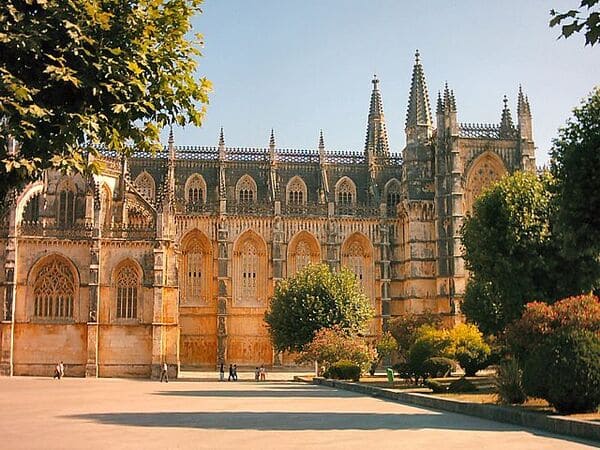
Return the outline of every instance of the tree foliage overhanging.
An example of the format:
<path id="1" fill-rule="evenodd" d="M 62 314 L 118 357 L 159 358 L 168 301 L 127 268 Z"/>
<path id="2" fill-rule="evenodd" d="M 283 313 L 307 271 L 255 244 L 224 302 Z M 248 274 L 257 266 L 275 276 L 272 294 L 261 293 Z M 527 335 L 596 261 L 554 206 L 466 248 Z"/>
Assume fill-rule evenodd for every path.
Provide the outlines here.
<path id="1" fill-rule="evenodd" d="M 550 27 L 561 25 L 561 37 L 568 38 L 575 33 L 583 32 L 585 36 L 585 45 L 592 46 L 600 42 L 600 8 L 597 7 L 600 0 L 581 0 L 579 9 L 572 9 L 565 12 L 558 12 L 553 9 L 549 12 L 552 17 L 550 21 Z"/>
<path id="2" fill-rule="evenodd" d="M 339 272 L 333 272 L 325 263 L 317 265 L 309 265 L 293 277 L 283 280 L 278 284 L 265 317 L 274 347 L 279 351 L 301 351 L 305 345 L 312 341 L 316 332 L 323 328 L 330 328 L 336 325 L 341 329 L 352 334 L 365 331 L 373 312 L 369 299 L 362 291 L 355 275 L 345 267 Z"/>
<path id="3" fill-rule="evenodd" d="M 189 40 L 191 17 L 200 11 L 201 0 L 5 0 L 0 3 L 0 177 L 0 195 L 10 188 L 33 179 L 45 168 L 52 167 L 82 171 L 99 171 L 98 165 L 88 164 L 86 152 L 94 152 L 95 145 L 102 145 L 113 151 L 126 153 L 131 146 L 146 152 L 160 149 L 160 129 L 169 123 L 201 125 L 211 86 L 206 78 L 196 79 L 197 59 L 200 54 L 201 35 Z M 19 142 L 20 150 L 16 157 L 8 154 L 8 136 Z"/>

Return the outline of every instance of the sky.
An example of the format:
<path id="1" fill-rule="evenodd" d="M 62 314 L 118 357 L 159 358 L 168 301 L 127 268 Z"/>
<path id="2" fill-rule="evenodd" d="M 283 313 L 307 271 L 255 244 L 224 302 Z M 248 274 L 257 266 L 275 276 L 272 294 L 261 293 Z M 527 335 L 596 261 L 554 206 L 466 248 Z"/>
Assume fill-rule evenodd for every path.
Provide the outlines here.
<path id="1" fill-rule="evenodd" d="M 571 111 L 600 81 L 600 46 L 585 48 L 582 34 L 566 39 L 558 39 L 558 29 L 548 27 L 549 9 L 566 10 L 578 6 L 579 0 L 463 0 L 459 1 L 351 0 L 204 0 L 203 13 L 193 19 L 194 31 L 204 34 L 205 45 L 197 74 L 212 80 L 214 87 L 203 126 L 175 130 L 176 145 L 216 146 L 220 127 L 224 128 L 226 145 L 232 147 L 267 147 L 271 127 L 275 130 L 278 148 L 312 149 L 317 147 L 319 129 L 324 131 L 326 149 L 362 151 L 364 144 L 372 77 L 376 72 L 380 83 L 391 151 L 400 152 L 405 144 L 404 127 L 415 49 L 420 51 L 432 105 L 446 81 L 455 92 L 459 122 L 496 123 L 500 121 L 503 94 L 507 96 L 516 122 L 516 96 L 520 83 L 530 100 L 538 166 L 547 163 L 552 140 L 571 115 Z"/>

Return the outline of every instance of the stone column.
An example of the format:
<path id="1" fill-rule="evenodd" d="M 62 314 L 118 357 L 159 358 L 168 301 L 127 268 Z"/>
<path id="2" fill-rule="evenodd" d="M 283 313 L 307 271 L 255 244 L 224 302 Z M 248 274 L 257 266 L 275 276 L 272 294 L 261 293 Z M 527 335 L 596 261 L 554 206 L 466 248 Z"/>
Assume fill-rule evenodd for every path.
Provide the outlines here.
<path id="1" fill-rule="evenodd" d="M 100 213 L 100 201 L 98 189 L 95 196 L 94 208 L 93 233 L 92 243 L 90 251 L 89 286 L 89 310 L 87 324 L 87 350 L 86 377 L 98 377 L 99 373 L 99 357 L 98 353 L 99 337 L 98 315 L 100 298 L 100 278 L 99 280 L 102 227 Z"/>
<path id="2" fill-rule="evenodd" d="M 15 200 L 16 200 L 16 192 L 12 191 L 8 196 L 9 203 L 8 236 L 6 251 L 5 268 L 5 291 L 2 322 L 2 339 L 0 343 L 1 354 L 0 355 L 0 375 L 13 376 L 14 335 L 15 321 L 15 307 L 17 287 L 17 228 Z"/>
<path id="3" fill-rule="evenodd" d="M 330 267 L 334 271 L 338 271 L 340 267 L 340 245 L 338 241 L 338 225 L 331 218 L 328 222 L 326 231 L 325 258 L 326 262 Z"/>
<path id="4" fill-rule="evenodd" d="M 391 300 L 389 290 L 390 292 L 391 272 L 391 263 L 390 259 L 391 251 L 391 246 L 389 238 L 389 226 L 382 222 L 379 227 L 380 237 L 380 246 L 381 284 L 381 304 L 382 327 L 384 331 L 387 329 L 387 323 L 391 315 L 390 304 Z"/>
<path id="5" fill-rule="evenodd" d="M 225 217 L 221 217 L 217 232 L 218 258 L 218 271 L 217 275 L 218 283 L 217 310 L 217 365 L 225 364 L 227 357 L 227 300 L 231 295 L 231 281 L 229 275 L 230 256 L 229 247 L 229 234 L 228 225 Z"/>

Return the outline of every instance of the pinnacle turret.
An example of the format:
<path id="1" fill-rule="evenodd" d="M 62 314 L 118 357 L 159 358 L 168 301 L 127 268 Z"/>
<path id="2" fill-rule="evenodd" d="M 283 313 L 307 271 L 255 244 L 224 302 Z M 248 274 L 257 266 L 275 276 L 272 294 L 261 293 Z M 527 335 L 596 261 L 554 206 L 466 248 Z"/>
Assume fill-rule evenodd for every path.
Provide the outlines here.
<path id="1" fill-rule="evenodd" d="M 528 99 L 523 93 L 521 84 L 520 86 L 519 84 L 518 100 L 517 107 L 517 113 L 519 117 L 522 115 L 526 115 L 530 117 L 531 115 L 530 107 Z"/>
<path id="2" fill-rule="evenodd" d="M 406 126 L 407 130 L 412 127 L 424 127 L 431 128 L 431 117 L 429 99 L 427 87 L 423 69 L 420 59 L 420 55 L 417 49 L 415 56 L 415 62 L 413 68 L 410 93 L 408 107 L 406 122 Z"/>
<path id="3" fill-rule="evenodd" d="M 375 74 L 372 81 L 373 87 L 371 95 L 369 112 L 366 135 L 365 150 L 365 155 L 384 156 L 389 156 L 389 146 L 381 95 L 378 85 L 379 81 Z"/>
<path id="4" fill-rule="evenodd" d="M 503 107 L 501 119 L 500 124 L 500 137 L 511 137 L 514 135 L 515 129 L 510 110 L 508 106 L 508 100 L 505 94 L 503 100 L 504 105 Z"/>
<path id="5" fill-rule="evenodd" d="M 274 130 L 272 128 L 271 130 L 269 144 L 270 147 L 275 147 L 276 143 L 274 134 Z"/>

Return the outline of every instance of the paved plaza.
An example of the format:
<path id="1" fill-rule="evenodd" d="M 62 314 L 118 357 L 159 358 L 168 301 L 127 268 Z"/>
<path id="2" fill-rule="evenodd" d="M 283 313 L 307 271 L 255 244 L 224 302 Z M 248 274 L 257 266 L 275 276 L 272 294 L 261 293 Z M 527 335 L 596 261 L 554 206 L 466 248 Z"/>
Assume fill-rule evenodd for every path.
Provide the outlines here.
<path id="1" fill-rule="evenodd" d="M 292 448 L 387 449 L 479 449 L 574 449 L 595 448 L 594 443 L 560 437 L 537 431 L 456 414 L 423 409 L 329 388 L 275 380 L 285 378 L 280 374 L 273 374 L 274 380 L 263 383 L 248 381 L 229 382 L 197 381 L 189 377 L 166 384 L 147 380 L 66 378 L 60 381 L 44 378 L 0 378 L 0 447 L 4 449 L 95 449 L 122 448 L 159 449 L 281 449 Z M 243 374 L 242 378 L 250 378 L 251 374 Z"/>

